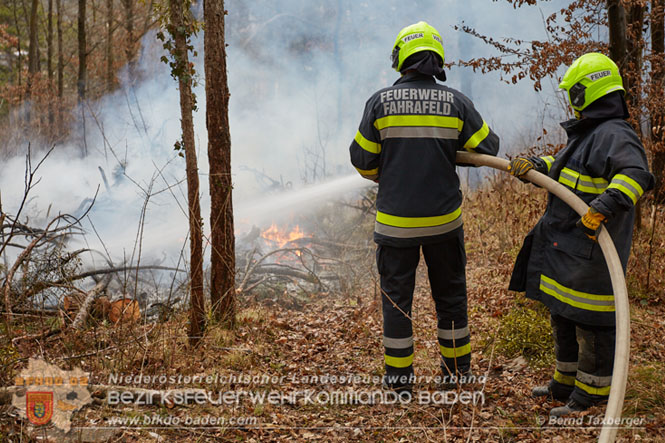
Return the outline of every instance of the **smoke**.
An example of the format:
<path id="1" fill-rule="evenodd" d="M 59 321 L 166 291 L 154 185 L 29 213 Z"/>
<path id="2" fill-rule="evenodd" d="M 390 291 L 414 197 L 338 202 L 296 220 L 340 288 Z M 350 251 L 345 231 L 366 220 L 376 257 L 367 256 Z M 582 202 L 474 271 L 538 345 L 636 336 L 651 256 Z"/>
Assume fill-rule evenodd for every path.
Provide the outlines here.
<path id="1" fill-rule="evenodd" d="M 313 2 L 306 0 L 227 0 L 228 71 L 231 95 L 230 116 L 235 208 L 251 208 L 252 223 L 264 223 L 277 211 L 266 203 L 277 192 L 297 192 L 301 186 L 355 173 L 348 160 L 348 146 L 356 130 L 367 98 L 376 90 L 393 83 L 398 75 L 390 67 L 389 56 L 398 29 L 424 19 L 442 32 L 447 61 L 492 54 L 491 49 L 452 28 L 462 22 L 492 36 L 528 40 L 545 38 L 542 18 L 562 6 L 548 5 L 546 11 L 530 6 L 516 11 L 506 2 L 481 1 L 425 0 L 413 2 L 332 0 Z M 180 112 L 177 85 L 160 59 L 162 49 L 153 31 L 143 38 L 139 69 L 141 81 L 133 86 L 126 79 L 117 91 L 76 111 L 77 119 L 70 141 L 57 146 L 38 173 L 40 180 L 24 213 L 37 226 L 56 212 L 81 214 L 99 186 L 101 190 L 85 224 L 89 247 L 108 250 L 116 261 L 133 256 L 140 224 L 144 220 L 142 251 L 146 261 L 175 264 L 187 236 L 185 162 L 172 148 L 180 136 Z M 506 85 L 495 75 L 475 74 L 468 69 L 454 68 L 449 71 L 447 84 L 470 96 L 485 119 L 502 138 L 502 152 L 510 152 L 512 140 L 542 124 L 534 119 L 549 94 L 535 94 L 530 84 Z M 207 146 L 202 34 L 193 42 L 199 54 L 195 61 L 200 83 L 195 90 L 199 104 L 195 119 L 204 225 L 208 229 Z M 22 196 L 25 158 L 18 156 L 1 163 L 0 170 L 3 210 L 14 214 Z M 333 195 L 334 184 L 311 193 L 311 200 L 285 198 L 280 201 L 300 211 Z M 348 184 L 359 181 L 345 181 L 339 192 L 348 191 Z"/>

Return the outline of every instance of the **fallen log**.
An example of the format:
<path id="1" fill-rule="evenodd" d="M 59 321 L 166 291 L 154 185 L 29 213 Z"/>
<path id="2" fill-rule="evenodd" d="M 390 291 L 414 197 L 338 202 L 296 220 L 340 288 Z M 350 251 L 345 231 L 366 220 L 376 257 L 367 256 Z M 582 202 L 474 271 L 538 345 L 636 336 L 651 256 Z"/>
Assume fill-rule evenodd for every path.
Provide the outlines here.
<path id="1" fill-rule="evenodd" d="M 93 289 L 88 292 L 86 297 L 72 325 L 72 329 L 81 329 L 88 317 L 91 306 L 92 307 L 93 303 L 98 296 L 105 290 L 109 283 L 111 278 L 109 275 L 108 277 L 103 280 L 96 285 Z"/>

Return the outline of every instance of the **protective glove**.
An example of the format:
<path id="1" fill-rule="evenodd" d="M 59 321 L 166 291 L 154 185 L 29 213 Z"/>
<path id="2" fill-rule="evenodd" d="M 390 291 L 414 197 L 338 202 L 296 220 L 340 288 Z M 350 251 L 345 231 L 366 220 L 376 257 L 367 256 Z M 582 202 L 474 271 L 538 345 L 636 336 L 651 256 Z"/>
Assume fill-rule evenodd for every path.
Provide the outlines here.
<path id="1" fill-rule="evenodd" d="M 536 165 L 528 159 L 521 157 L 513 159 L 508 167 L 508 172 L 515 177 L 520 178 L 524 175 L 530 170 L 536 168 Z"/>
<path id="2" fill-rule="evenodd" d="M 589 207 L 589 208 L 586 214 L 580 218 L 576 224 L 576 226 L 582 230 L 588 237 L 594 241 L 597 241 L 597 232 L 602 222 L 606 221 L 606 216 L 599 212 L 593 207 Z"/>

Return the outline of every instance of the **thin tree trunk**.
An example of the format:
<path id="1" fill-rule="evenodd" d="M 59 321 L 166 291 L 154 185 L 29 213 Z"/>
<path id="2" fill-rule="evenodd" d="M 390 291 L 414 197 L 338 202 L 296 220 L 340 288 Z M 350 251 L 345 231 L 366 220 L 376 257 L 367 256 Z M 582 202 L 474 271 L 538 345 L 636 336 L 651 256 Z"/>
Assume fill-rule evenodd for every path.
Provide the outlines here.
<path id="1" fill-rule="evenodd" d="M 48 0 L 47 25 L 47 73 L 49 85 L 49 92 L 53 85 L 53 0 Z M 53 107 L 54 103 L 53 96 L 49 93 L 48 112 L 49 132 L 52 136 L 54 132 L 53 128 L 54 120 L 54 112 Z"/>
<path id="2" fill-rule="evenodd" d="M 49 82 L 52 82 L 53 78 L 53 24 L 52 20 L 53 12 L 53 0 L 48 0 L 47 25 L 47 74 Z"/>
<path id="3" fill-rule="evenodd" d="M 665 78 L 665 35 L 664 20 L 665 0 L 652 0 L 652 8 L 650 20 L 651 28 L 652 67 L 651 72 L 651 97 L 663 97 L 663 82 Z M 653 157 L 652 162 L 652 171 L 656 179 L 656 183 L 654 195 L 656 203 L 661 203 L 665 198 L 664 180 L 665 170 L 665 113 L 657 100 L 650 109 L 652 130 L 651 132 L 653 145 L 652 146 Z"/>
<path id="4" fill-rule="evenodd" d="M 128 43 L 125 47 L 126 60 L 128 64 L 128 71 L 130 83 L 132 85 L 135 79 L 134 52 L 134 19 L 133 4 L 134 0 L 124 0 L 124 4 L 126 16 L 125 26 L 128 36 Z"/>
<path id="5" fill-rule="evenodd" d="M 232 202 L 231 159 L 231 146 L 228 115 L 229 95 L 226 65 L 224 9 L 224 0 L 204 0 L 204 19 L 206 26 L 204 40 L 206 91 L 206 119 L 208 134 L 208 154 L 210 167 L 209 182 L 211 201 L 211 301 L 215 318 L 233 326 L 235 317 L 235 251 L 234 226 Z"/>
<path id="6" fill-rule="evenodd" d="M 622 75 L 626 92 L 625 96 L 629 110 L 631 115 L 630 120 L 639 137 L 642 138 L 642 130 L 641 125 L 643 112 L 641 96 L 642 92 L 642 53 L 644 45 L 643 31 L 645 6 L 638 3 L 629 5 L 627 13 L 627 22 L 626 41 L 627 45 L 626 66 L 622 71 Z M 639 231 L 642 227 L 642 200 L 639 200 L 636 207 L 635 228 L 635 232 Z"/>
<path id="7" fill-rule="evenodd" d="M 182 141 L 185 152 L 190 232 L 190 258 L 191 274 L 190 278 L 191 300 L 189 341 L 192 346 L 196 346 L 200 341 L 204 329 L 205 309 L 203 285 L 202 229 L 201 222 L 199 192 L 199 183 L 192 111 L 194 107 L 188 52 L 188 45 L 184 19 L 184 14 L 182 0 L 169 0 L 171 25 L 174 32 L 175 50 L 174 58 L 178 65 L 178 74 L 181 114 Z"/>
<path id="8" fill-rule="evenodd" d="M 64 91 L 64 61 L 63 44 L 62 19 L 61 4 L 62 0 L 56 0 L 56 11 L 57 17 L 56 21 L 58 53 L 57 54 L 57 95 L 58 99 L 57 104 L 57 112 L 58 116 L 57 121 L 57 127 L 58 129 L 62 127 L 62 113 L 63 105 L 62 103 Z"/>
<path id="9" fill-rule="evenodd" d="M 21 39 L 21 35 L 17 11 L 18 6 L 17 5 L 16 0 L 13 0 L 13 9 L 14 23 L 16 28 L 17 36 L 17 68 L 18 66 L 17 73 L 17 84 L 21 87 L 22 81 L 22 56 Z"/>
<path id="10" fill-rule="evenodd" d="M 32 0 L 29 27 L 29 43 L 28 66 L 28 79 L 26 95 L 30 97 L 34 77 L 39 71 L 39 54 L 38 45 L 37 22 L 38 0 Z"/>
<path id="11" fill-rule="evenodd" d="M 641 114 L 641 92 L 642 52 L 644 44 L 642 29 L 644 22 L 644 17 L 645 7 L 639 4 L 635 4 L 630 6 L 627 19 L 628 23 L 626 38 L 627 47 L 626 64 L 626 68 L 622 72 L 624 80 L 624 86 L 626 90 L 626 99 L 629 107 L 634 115 L 634 120 L 638 123 L 635 128 L 641 135 L 641 129 L 639 125 Z"/>
<path id="12" fill-rule="evenodd" d="M 106 87 L 107 91 L 112 91 L 114 80 L 113 61 L 113 0 L 106 0 L 107 18 L 106 64 Z"/>
<path id="13" fill-rule="evenodd" d="M 79 103 L 85 99 L 87 75 L 87 65 L 86 60 L 87 56 L 86 33 L 85 22 L 86 24 L 86 0 L 78 0 L 78 47 L 79 63 L 77 87 Z"/>
<path id="14" fill-rule="evenodd" d="M 625 10 L 621 0 L 607 0 L 609 32 L 609 45 L 610 57 L 616 62 L 620 69 L 624 68 L 627 49 L 626 36 L 626 23 Z"/>

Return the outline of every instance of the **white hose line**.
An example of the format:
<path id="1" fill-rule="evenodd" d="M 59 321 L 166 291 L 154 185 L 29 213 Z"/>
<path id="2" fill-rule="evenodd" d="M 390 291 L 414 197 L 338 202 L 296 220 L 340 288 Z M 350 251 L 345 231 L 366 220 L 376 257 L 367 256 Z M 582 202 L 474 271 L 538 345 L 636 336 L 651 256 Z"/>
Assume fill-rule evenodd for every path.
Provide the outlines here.
<path id="1" fill-rule="evenodd" d="M 599 443 L 610 443 L 614 442 L 621 420 L 621 416 L 625 393 L 628 372 L 630 343 L 630 320 L 628 295 L 622 266 L 613 242 L 606 229 L 602 226 L 598 241 L 604 255 L 610 275 L 615 301 L 616 329 L 616 345 L 611 388 L 602 428 L 599 438 Z M 533 183 L 542 187 L 558 197 L 566 203 L 581 216 L 587 212 L 588 207 L 583 201 L 567 188 L 549 177 L 531 169 L 524 177 Z M 457 152 L 457 162 L 490 167 L 507 172 L 509 162 L 504 159 L 486 155 L 463 152 Z"/>

